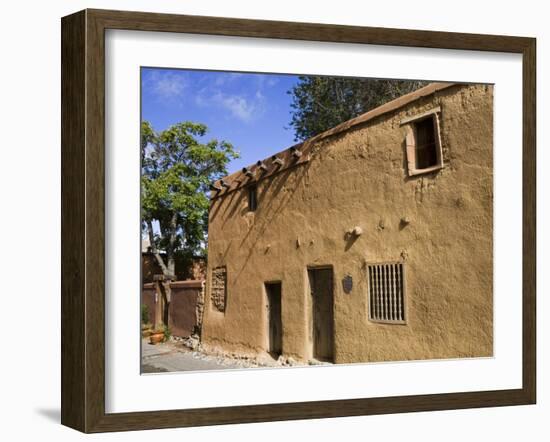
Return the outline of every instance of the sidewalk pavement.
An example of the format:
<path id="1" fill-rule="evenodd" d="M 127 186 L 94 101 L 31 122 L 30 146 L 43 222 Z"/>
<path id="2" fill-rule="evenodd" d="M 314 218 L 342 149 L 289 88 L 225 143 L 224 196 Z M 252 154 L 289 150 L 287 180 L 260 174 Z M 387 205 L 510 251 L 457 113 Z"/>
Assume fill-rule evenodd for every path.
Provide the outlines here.
<path id="1" fill-rule="evenodd" d="M 221 370 L 241 368 L 245 368 L 243 365 L 217 357 L 203 355 L 188 349 L 181 344 L 175 344 L 171 342 L 153 345 L 149 343 L 149 339 L 142 339 L 142 373 L 174 372 L 181 371 L 196 371 Z"/>

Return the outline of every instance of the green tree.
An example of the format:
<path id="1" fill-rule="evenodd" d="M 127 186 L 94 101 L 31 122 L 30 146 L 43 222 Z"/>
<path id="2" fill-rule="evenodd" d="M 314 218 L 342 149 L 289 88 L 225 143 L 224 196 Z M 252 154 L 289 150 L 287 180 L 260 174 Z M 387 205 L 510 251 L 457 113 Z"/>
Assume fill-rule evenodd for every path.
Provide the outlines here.
<path id="1" fill-rule="evenodd" d="M 316 135 L 341 123 L 368 111 L 386 102 L 424 86 L 428 82 L 397 80 L 382 80 L 339 77 L 300 76 L 297 84 L 288 92 L 292 97 L 292 116 L 290 124 L 295 129 L 295 140 L 300 141 Z"/>
<path id="2" fill-rule="evenodd" d="M 175 273 L 175 261 L 177 255 L 192 256 L 198 254 L 206 254 L 209 200 L 209 187 L 212 182 L 227 174 L 227 166 L 230 160 L 238 157 L 238 154 L 230 143 L 214 139 L 204 143 L 200 141 L 207 134 L 207 127 L 203 124 L 186 121 L 176 124 L 161 132 L 156 132 L 148 121 L 143 121 L 141 127 L 141 155 L 142 163 L 141 186 L 141 207 L 142 231 L 148 238 L 152 252 L 162 271 L 166 281 L 173 280 Z M 163 319 L 166 325 L 170 291 L 169 284 L 164 284 L 165 293 L 163 295 L 165 301 Z"/>

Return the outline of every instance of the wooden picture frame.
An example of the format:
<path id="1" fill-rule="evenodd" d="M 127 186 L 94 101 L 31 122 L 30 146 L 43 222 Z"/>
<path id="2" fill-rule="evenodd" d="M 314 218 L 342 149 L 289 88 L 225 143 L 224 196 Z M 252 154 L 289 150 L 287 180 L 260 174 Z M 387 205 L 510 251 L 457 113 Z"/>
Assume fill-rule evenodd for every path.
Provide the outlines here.
<path id="1" fill-rule="evenodd" d="M 529 404 L 535 403 L 536 397 L 536 130 L 536 42 L 533 38 L 301 23 L 100 10 L 85 10 L 62 18 L 62 340 L 62 424 L 86 432 L 98 432 L 316 418 Z M 105 413 L 105 225 L 105 29 L 150 31 L 382 45 L 500 52 L 522 54 L 523 66 L 523 234 L 522 387 L 517 389 L 290 403 L 278 404 L 121 413 Z"/>

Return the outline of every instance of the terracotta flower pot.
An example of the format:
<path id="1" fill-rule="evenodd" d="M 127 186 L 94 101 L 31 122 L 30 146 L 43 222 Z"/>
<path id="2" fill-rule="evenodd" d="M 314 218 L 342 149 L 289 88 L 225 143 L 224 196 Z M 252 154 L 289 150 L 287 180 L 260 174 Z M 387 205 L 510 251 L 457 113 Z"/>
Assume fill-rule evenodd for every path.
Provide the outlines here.
<path id="1" fill-rule="evenodd" d="M 164 332 L 155 332 L 151 334 L 149 338 L 151 344 L 155 345 L 163 341 L 164 339 Z"/>

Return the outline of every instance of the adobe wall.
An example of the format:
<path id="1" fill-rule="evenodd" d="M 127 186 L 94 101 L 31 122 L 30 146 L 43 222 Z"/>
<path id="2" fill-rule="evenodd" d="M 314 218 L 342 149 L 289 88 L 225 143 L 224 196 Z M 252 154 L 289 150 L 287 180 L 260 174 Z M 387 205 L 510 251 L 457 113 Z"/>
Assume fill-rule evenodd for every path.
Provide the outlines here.
<path id="1" fill-rule="evenodd" d="M 335 363 L 370 361 L 491 356 L 493 335 L 492 312 L 492 211 L 493 190 L 492 156 L 493 120 L 492 86 L 466 85 L 444 89 L 343 133 L 317 142 L 313 147 L 309 162 L 260 181 L 258 185 L 258 210 L 247 212 L 247 191 L 235 191 L 214 200 L 210 210 L 207 284 L 202 341 L 206 348 L 253 355 L 265 351 L 267 343 L 264 282 L 282 280 L 283 354 L 306 362 L 311 356 L 311 304 L 307 274 L 307 266 L 332 266 L 334 273 Z M 404 260 L 406 267 L 407 325 L 380 324 L 369 320 L 366 263 Z M 402 119 L 431 109 L 441 105 L 440 126 L 445 167 L 437 173 L 408 177 L 405 153 L 405 127 L 399 124 Z M 212 269 L 226 267 L 226 297 L 223 312 L 211 302 Z M 353 290 L 348 294 L 343 291 L 342 280 L 347 274 L 353 277 Z M 355 240 L 347 237 L 346 231 L 359 225 L 364 233 Z"/>

